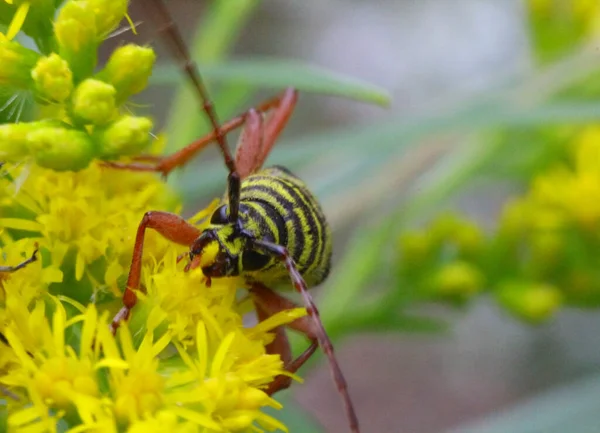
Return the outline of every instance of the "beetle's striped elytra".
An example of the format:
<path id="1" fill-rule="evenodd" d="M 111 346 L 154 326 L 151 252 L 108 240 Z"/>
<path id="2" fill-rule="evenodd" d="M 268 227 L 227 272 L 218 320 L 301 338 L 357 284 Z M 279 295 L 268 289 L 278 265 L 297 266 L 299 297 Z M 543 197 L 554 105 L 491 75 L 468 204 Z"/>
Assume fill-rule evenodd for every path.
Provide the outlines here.
<path id="1" fill-rule="evenodd" d="M 332 244 L 331 231 L 319 204 L 304 182 L 283 167 L 275 166 L 258 171 L 242 181 L 240 193 L 240 218 L 245 231 L 253 236 L 287 247 L 298 269 L 308 286 L 318 285 L 328 276 L 331 266 Z M 222 249 L 232 256 L 237 257 L 237 266 L 230 271 L 232 276 L 242 275 L 248 279 L 270 286 L 279 286 L 289 281 L 288 271 L 280 260 L 251 251 L 245 250 L 244 241 L 240 242 L 222 222 L 227 218 L 227 207 L 226 203 L 216 209 L 211 221 L 221 223 L 211 225 Z"/>

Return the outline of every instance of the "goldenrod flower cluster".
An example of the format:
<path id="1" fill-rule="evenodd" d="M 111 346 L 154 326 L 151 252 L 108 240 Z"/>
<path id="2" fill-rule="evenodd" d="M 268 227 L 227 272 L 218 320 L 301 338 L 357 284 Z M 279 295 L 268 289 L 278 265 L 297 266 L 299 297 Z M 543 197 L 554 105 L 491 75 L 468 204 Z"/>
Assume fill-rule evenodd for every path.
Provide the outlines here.
<path id="1" fill-rule="evenodd" d="M 11 11 L 12 23 L 0 42 L 0 64 L 11 57 L 10 67 L 0 72 L 0 83 L 8 88 L 33 92 L 39 103 L 61 114 L 52 120 L 0 125 L 0 248 L 0 266 L 14 266 L 38 251 L 36 261 L 17 271 L 0 273 L 0 430 L 12 432 L 180 432 L 251 432 L 287 430 L 279 421 L 263 412 L 264 407 L 282 407 L 264 391 L 277 375 L 286 374 L 280 356 L 266 353 L 265 346 L 273 340 L 273 329 L 305 315 L 305 309 L 288 310 L 252 327 L 244 326 L 243 317 L 253 307 L 250 299 L 237 294 L 242 282 L 235 279 L 213 279 L 209 288 L 200 269 L 184 272 L 185 260 L 177 260 L 188 248 L 171 244 L 154 231 L 147 231 L 142 268 L 142 289 L 130 322 L 121 326 L 115 338 L 109 330 L 109 322 L 121 305 L 121 298 L 129 268 L 137 227 L 145 211 L 155 209 L 178 212 L 180 204 L 174 193 L 153 174 L 114 170 L 102 165 L 97 159 L 138 154 L 142 147 L 131 143 L 148 140 L 148 126 L 132 128 L 141 119 L 120 114 L 119 106 L 144 87 L 152 63 L 140 63 L 136 55 L 155 57 L 148 48 L 125 46 L 117 50 L 103 69 L 92 76 L 96 47 L 123 19 L 127 3 L 116 0 L 82 0 L 65 2 L 54 20 L 54 1 L 18 2 L 0 5 L 0 15 L 6 20 L 5 10 Z M 27 32 L 30 21 L 48 23 L 35 27 L 40 34 L 28 33 L 37 42 L 49 30 L 56 40 L 46 40 L 40 47 L 55 47 L 57 51 L 41 54 L 12 41 L 18 27 Z M 218 200 L 189 220 L 202 229 Z"/>
<path id="2" fill-rule="evenodd" d="M 497 229 L 492 233 L 486 234 L 475 223 L 457 216 L 447 215 L 440 217 L 425 230 L 404 233 L 399 242 L 402 259 L 400 273 L 403 284 L 413 284 L 419 296 L 434 300 L 444 299 L 461 303 L 484 291 L 490 291 L 508 311 L 527 321 L 536 322 L 549 318 L 563 304 L 584 307 L 600 306 L 600 176 L 600 126 L 592 125 L 577 132 L 571 139 L 567 158 L 545 169 L 533 178 L 525 195 L 510 202 L 504 206 Z"/>

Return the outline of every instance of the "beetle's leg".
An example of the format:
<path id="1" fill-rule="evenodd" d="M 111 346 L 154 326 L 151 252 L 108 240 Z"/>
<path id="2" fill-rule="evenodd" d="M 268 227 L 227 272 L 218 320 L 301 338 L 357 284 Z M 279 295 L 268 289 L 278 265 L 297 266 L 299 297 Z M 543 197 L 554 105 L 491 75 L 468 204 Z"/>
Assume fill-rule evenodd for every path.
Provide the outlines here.
<path id="1" fill-rule="evenodd" d="M 294 109 L 298 96 L 298 92 L 294 89 L 288 88 L 281 94 L 278 102 L 271 112 L 269 112 L 263 127 L 263 121 L 262 116 L 257 110 L 253 109 L 249 110 L 246 114 L 245 126 L 240 137 L 236 152 L 236 166 L 239 174 L 242 179 L 259 170 L 263 165 L 281 132 L 285 127 Z"/>
<path id="2" fill-rule="evenodd" d="M 235 164 L 241 179 L 243 179 L 253 172 L 254 172 L 256 167 L 261 165 L 259 159 L 264 141 L 264 128 L 263 115 L 254 109 L 250 109 L 247 113 L 243 129 L 240 135 L 235 154 Z"/>
<path id="3" fill-rule="evenodd" d="M 162 236 L 175 243 L 187 246 L 191 245 L 196 238 L 200 235 L 200 230 L 186 221 L 180 216 L 168 212 L 150 211 L 145 213 L 137 231 L 133 254 L 126 287 L 123 297 L 123 307 L 114 318 L 111 324 L 111 332 L 115 333 L 121 321 L 126 320 L 137 301 L 137 296 L 134 292 L 140 288 L 140 283 L 145 232 L 147 228 L 151 228 L 159 232 Z"/>
<path id="4" fill-rule="evenodd" d="M 318 347 L 318 339 L 314 327 L 313 321 L 307 316 L 295 320 L 286 326 L 305 335 L 310 341 L 310 345 L 303 353 L 293 360 L 290 345 L 283 326 L 275 327 L 275 340 L 265 347 L 268 354 L 279 354 L 284 364 L 284 369 L 290 373 L 295 373 L 314 353 Z M 296 304 L 263 285 L 258 283 L 253 283 L 250 291 L 256 308 L 259 321 L 265 320 L 269 317 L 279 312 L 299 308 Z M 286 375 L 279 375 L 269 385 L 266 392 L 271 395 L 290 386 L 292 379 Z"/>
<path id="5" fill-rule="evenodd" d="M 290 276 L 294 289 L 302 295 L 307 314 L 312 318 L 315 334 L 320 346 L 328 359 L 333 379 L 344 402 L 345 409 L 350 426 L 353 433 L 359 433 L 358 420 L 348 390 L 346 381 L 335 356 L 333 346 L 324 328 L 320 318 L 318 310 L 308 290 L 306 283 L 299 272 L 293 259 L 286 248 L 280 245 L 271 242 L 260 240 L 253 240 L 253 246 L 257 251 L 274 256 L 284 263 Z"/>
<path id="6" fill-rule="evenodd" d="M 0 273 L 11 273 L 21 269 L 25 267 L 29 264 L 36 261 L 37 260 L 37 256 L 38 250 L 36 245 L 36 249 L 35 249 L 30 257 L 22 262 L 14 266 L 0 266 Z"/>
<path id="7" fill-rule="evenodd" d="M 259 157 L 258 158 L 258 166 L 254 167 L 254 172 L 261 168 L 272 149 L 278 137 L 287 124 L 288 121 L 292 114 L 298 99 L 298 91 L 292 88 L 288 88 L 282 93 L 280 102 L 275 109 L 267 115 L 268 117 L 265 123 L 264 138 Z"/>

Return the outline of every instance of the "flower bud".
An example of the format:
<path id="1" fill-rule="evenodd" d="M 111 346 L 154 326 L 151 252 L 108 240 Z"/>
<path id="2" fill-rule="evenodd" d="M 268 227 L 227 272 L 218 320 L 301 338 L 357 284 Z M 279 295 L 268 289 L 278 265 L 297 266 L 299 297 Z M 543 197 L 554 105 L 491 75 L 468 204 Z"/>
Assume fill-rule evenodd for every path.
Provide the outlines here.
<path id="1" fill-rule="evenodd" d="M 450 213 L 445 213 L 438 216 L 431 224 L 429 230 L 432 237 L 439 242 L 443 242 L 452 239 L 453 236 L 458 227 L 461 225 L 461 219 L 457 215 Z"/>
<path id="2" fill-rule="evenodd" d="M 128 0 L 87 0 L 89 9 L 93 11 L 95 19 L 97 33 L 101 39 L 105 38 L 116 28 L 127 12 Z"/>
<path id="3" fill-rule="evenodd" d="M 27 123 L 19 123 L 15 124 L 6 124 L 0 125 L 0 161 L 16 161 L 28 155 L 29 151 L 28 150 L 26 137 L 31 130 L 31 124 Z"/>
<path id="4" fill-rule="evenodd" d="M 457 261 L 443 266 L 434 277 L 434 289 L 436 293 L 445 297 L 451 297 L 468 298 L 481 290 L 484 282 L 484 278 L 481 272 L 472 264 L 462 261 Z"/>
<path id="5" fill-rule="evenodd" d="M 529 241 L 531 250 L 531 257 L 535 264 L 544 269 L 550 269 L 556 266 L 562 258 L 562 253 L 565 247 L 565 236 L 563 231 L 557 230 L 540 230 L 531 232 Z"/>
<path id="6" fill-rule="evenodd" d="M 104 125 L 111 121 L 116 112 L 116 107 L 115 96 L 116 92 L 115 88 L 111 85 L 95 79 L 85 79 L 75 90 L 72 100 L 72 106 L 73 114 L 78 118 L 97 125 Z"/>
<path id="7" fill-rule="evenodd" d="M 152 119 L 145 117 L 140 117 L 124 115 L 109 125 L 105 128 L 98 128 L 94 133 L 94 138 L 100 150 L 100 154 L 103 159 L 113 159 L 122 156 L 129 156 L 138 154 L 146 148 L 150 142 L 150 132 L 153 126 Z"/>
<path id="8" fill-rule="evenodd" d="M 30 153 L 34 156 L 36 163 L 42 167 L 60 171 L 68 170 L 75 171 L 85 168 L 91 161 L 95 154 L 95 150 L 92 142 L 87 134 L 81 131 L 73 129 L 68 129 L 63 126 L 53 125 L 44 127 L 37 128 L 27 134 L 27 143 Z"/>
<path id="9" fill-rule="evenodd" d="M 98 74 L 99 78 L 108 83 L 112 84 L 117 89 L 117 99 L 118 103 L 124 102 L 128 97 L 141 91 L 146 87 L 156 58 L 154 51 L 150 48 L 130 44 L 118 48 L 114 51 L 107 63 L 105 68 Z"/>
<path id="10" fill-rule="evenodd" d="M 520 238 L 524 232 L 530 228 L 530 216 L 534 213 L 530 203 L 524 200 L 515 200 L 505 205 L 502 211 L 499 230 L 501 236 L 511 238 Z"/>
<path id="11" fill-rule="evenodd" d="M 44 100 L 48 100 L 54 102 L 64 102 L 70 95 L 73 89 L 72 73 L 67 62 L 54 52 L 49 56 L 40 58 L 37 63 L 31 74 L 39 97 Z"/>
<path id="12" fill-rule="evenodd" d="M 99 42 L 97 35 L 95 18 L 93 9 L 89 7 L 88 2 L 69 0 L 61 10 L 55 22 L 54 26 L 56 38 L 58 42 L 60 55 L 68 62 L 72 71 L 76 81 L 92 74 L 96 64 L 97 46 Z"/>
<path id="13" fill-rule="evenodd" d="M 456 230 L 453 237 L 455 242 L 461 253 L 465 254 L 474 255 L 480 251 L 484 244 L 485 239 L 482 231 L 480 227 L 473 223 L 468 221 L 463 221 L 461 225 Z"/>
<path id="14" fill-rule="evenodd" d="M 24 47 L 17 43 L 0 38 L 0 86 L 12 88 L 27 89 L 31 87 L 32 83 L 31 71 L 35 65 L 39 57 L 37 53 Z"/>
<path id="15" fill-rule="evenodd" d="M 411 266 L 417 265 L 423 263 L 432 255 L 433 249 L 432 240 L 429 232 L 407 231 L 401 234 L 398 245 L 402 255 L 402 262 L 406 263 Z"/>
<path id="16" fill-rule="evenodd" d="M 562 293 L 555 287 L 549 284 L 521 281 L 504 283 L 499 289 L 497 293 L 499 302 L 511 313 L 526 321 L 533 323 L 538 323 L 549 319 L 556 311 L 562 303 Z"/>

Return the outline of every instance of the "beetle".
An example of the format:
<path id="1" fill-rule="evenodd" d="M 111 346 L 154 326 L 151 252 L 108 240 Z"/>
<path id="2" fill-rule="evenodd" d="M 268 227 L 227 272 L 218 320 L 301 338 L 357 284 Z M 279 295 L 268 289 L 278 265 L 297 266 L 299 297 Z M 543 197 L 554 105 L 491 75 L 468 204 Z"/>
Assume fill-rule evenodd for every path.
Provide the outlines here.
<path id="1" fill-rule="evenodd" d="M 110 325 L 114 334 L 120 323 L 128 318 L 137 301 L 136 291 L 142 289 L 140 283 L 144 237 L 147 229 L 153 229 L 172 242 L 189 247 L 189 262 L 184 270 L 200 267 L 207 279 L 229 276 L 241 276 L 247 284 L 260 322 L 279 312 L 298 307 L 272 288 L 289 281 L 302 298 L 308 315 L 286 326 L 305 335 L 310 341 L 309 347 L 294 359 L 285 331 L 280 327 L 275 330 L 275 340 L 265 347 L 268 353 L 279 354 L 287 372 L 294 373 L 313 355 L 319 346 L 327 356 L 334 381 L 343 400 L 351 432 L 360 433 L 358 421 L 343 373 L 335 356 L 333 347 L 320 318 L 318 310 L 308 289 L 323 282 L 329 273 L 331 264 L 332 235 L 320 205 L 303 181 L 282 166 L 263 168 L 263 164 L 292 114 L 298 98 L 296 89 L 287 89 L 278 96 L 266 101 L 224 124 L 220 125 L 196 64 L 192 61 L 185 43 L 165 4 L 159 0 L 147 1 L 160 19 L 160 29 L 201 100 L 202 108 L 212 127 L 211 133 L 191 143 L 173 154 L 155 161 L 147 160 L 130 163 L 106 162 L 107 166 L 122 169 L 159 172 L 166 176 L 174 169 L 182 166 L 210 143 L 217 142 L 228 171 L 226 195 L 211 217 L 208 227 L 201 231 L 177 214 L 160 211 L 146 211 L 138 228 L 126 288 L 123 295 L 123 306 Z M 243 125 L 235 155 L 231 156 L 225 134 Z M 291 377 L 280 375 L 265 390 L 270 395 L 291 385 Z"/>

